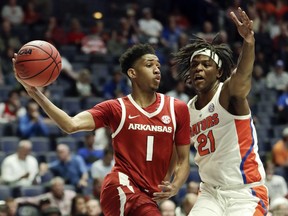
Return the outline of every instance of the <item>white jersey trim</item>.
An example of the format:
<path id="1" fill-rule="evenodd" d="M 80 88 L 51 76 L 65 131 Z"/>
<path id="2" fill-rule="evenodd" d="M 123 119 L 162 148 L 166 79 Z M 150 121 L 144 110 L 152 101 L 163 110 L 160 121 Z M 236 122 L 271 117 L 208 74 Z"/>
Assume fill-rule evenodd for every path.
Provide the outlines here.
<path id="1" fill-rule="evenodd" d="M 142 113 L 149 118 L 151 118 L 159 114 L 161 111 L 164 105 L 164 95 L 159 93 L 160 97 L 160 104 L 159 106 L 155 112 L 150 113 L 146 111 L 137 104 L 132 97 L 130 93 L 128 96 L 128 98 L 133 105 Z"/>
<path id="2" fill-rule="evenodd" d="M 250 109 L 250 113 L 246 115 L 234 115 L 227 111 L 220 103 L 219 98 L 220 100 L 220 95 L 223 84 L 222 81 L 219 85 L 217 90 L 213 97 L 209 102 L 207 105 L 200 109 L 201 110 L 196 109 L 195 105 L 196 102 L 198 97 L 197 96 L 197 95 L 192 98 L 187 104 L 189 108 L 195 109 L 195 110 L 200 111 L 208 107 L 217 95 L 219 95 L 218 100 L 216 100 L 219 105 L 219 106 L 223 112 L 224 112 L 228 115 L 233 117 L 236 120 L 242 120 L 251 118 L 251 111 Z"/>
<path id="3" fill-rule="evenodd" d="M 174 128 L 173 141 L 175 137 L 176 126 L 176 122 L 175 111 L 174 101 L 174 97 L 170 97 L 170 109 L 172 121 Z"/>
<path id="4" fill-rule="evenodd" d="M 114 138 L 115 138 L 115 137 L 121 130 L 125 122 L 126 114 L 126 109 L 123 101 L 122 98 L 118 98 L 118 100 L 120 103 L 122 110 L 122 114 L 120 123 L 118 127 L 115 131 L 115 132 L 111 134 L 111 137 Z"/>

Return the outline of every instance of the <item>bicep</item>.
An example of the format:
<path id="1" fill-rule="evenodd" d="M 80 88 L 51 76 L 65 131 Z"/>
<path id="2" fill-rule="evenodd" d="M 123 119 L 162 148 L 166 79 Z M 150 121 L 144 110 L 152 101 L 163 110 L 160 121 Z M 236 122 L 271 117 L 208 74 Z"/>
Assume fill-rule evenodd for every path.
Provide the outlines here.
<path id="1" fill-rule="evenodd" d="M 95 129 L 95 123 L 93 118 L 90 112 L 86 111 L 83 111 L 76 115 L 77 116 L 72 117 L 72 121 L 75 126 L 76 130 L 75 132 L 82 131 L 91 131 Z"/>
<path id="2" fill-rule="evenodd" d="M 227 85 L 228 83 L 229 95 L 233 97 L 246 98 L 248 95 L 251 89 L 252 79 L 252 75 L 250 74 L 246 75 L 246 73 L 242 73 L 236 69 L 232 72 L 231 77 L 226 81 Z"/>

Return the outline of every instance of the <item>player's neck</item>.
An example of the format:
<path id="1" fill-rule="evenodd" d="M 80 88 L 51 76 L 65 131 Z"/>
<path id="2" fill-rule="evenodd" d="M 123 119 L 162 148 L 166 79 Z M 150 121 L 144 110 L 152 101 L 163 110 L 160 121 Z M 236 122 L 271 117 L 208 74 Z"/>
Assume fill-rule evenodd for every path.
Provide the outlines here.
<path id="1" fill-rule="evenodd" d="M 219 83 L 217 83 L 211 87 L 208 91 L 198 92 L 197 97 L 198 95 L 197 99 L 196 104 L 197 109 L 200 109 L 207 105 L 212 99 L 214 96 L 219 86 Z"/>
<path id="2" fill-rule="evenodd" d="M 140 107 L 145 108 L 149 106 L 154 103 L 157 97 L 155 92 L 151 93 L 144 93 L 142 92 L 141 94 L 133 92 L 132 94 L 131 92 L 131 95 L 133 99 Z"/>

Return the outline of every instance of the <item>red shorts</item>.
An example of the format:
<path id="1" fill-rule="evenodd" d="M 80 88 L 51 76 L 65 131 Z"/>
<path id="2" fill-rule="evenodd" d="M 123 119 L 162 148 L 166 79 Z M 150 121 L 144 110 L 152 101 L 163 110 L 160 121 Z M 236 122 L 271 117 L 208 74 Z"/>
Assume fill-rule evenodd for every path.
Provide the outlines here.
<path id="1" fill-rule="evenodd" d="M 103 183 L 102 188 L 100 199 L 101 207 L 103 212 L 105 216 L 127 216 L 125 215 L 134 216 L 144 216 L 146 215 L 161 216 L 157 203 L 151 199 L 151 197 L 147 194 L 139 189 L 138 187 L 131 182 L 128 176 L 122 173 L 118 172 L 114 172 L 107 175 Z"/>

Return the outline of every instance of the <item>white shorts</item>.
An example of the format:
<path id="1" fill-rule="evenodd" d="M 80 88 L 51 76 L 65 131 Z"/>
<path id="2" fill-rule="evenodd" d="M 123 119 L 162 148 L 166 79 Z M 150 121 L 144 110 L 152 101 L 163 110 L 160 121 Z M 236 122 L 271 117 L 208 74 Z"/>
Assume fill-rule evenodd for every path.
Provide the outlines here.
<path id="1" fill-rule="evenodd" d="M 266 187 L 262 183 L 260 186 L 231 189 L 233 188 L 226 189 L 228 188 L 215 187 L 208 185 L 204 183 L 201 183 L 199 196 L 194 206 L 190 212 L 188 216 L 252 216 L 263 216 L 267 214 L 268 210 L 268 191 Z"/>

